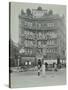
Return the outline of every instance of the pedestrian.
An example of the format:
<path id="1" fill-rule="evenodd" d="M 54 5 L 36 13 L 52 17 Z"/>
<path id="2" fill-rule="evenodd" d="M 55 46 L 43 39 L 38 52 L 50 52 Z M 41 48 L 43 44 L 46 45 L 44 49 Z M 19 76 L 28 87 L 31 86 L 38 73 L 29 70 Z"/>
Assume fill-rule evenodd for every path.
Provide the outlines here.
<path id="1" fill-rule="evenodd" d="M 38 65 L 38 76 L 40 76 L 40 65 Z"/>
<path id="2" fill-rule="evenodd" d="M 43 60 L 42 67 L 42 76 L 45 76 L 45 62 Z"/>
<path id="3" fill-rule="evenodd" d="M 41 67 L 41 63 L 42 65 L 40 58 L 38 61 L 38 76 L 40 76 Z"/>
<path id="4" fill-rule="evenodd" d="M 54 63 L 54 70 L 57 71 L 57 65 L 58 64 Z"/>
<path id="5" fill-rule="evenodd" d="M 60 56 L 58 54 L 57 59 L 57 67 L 59 70 L 60 66 Z"/>
<path id="6" fill-rule="evenodd" d="M 48 70 L 48 64 L 49 63 L 45 62 L 45 69 Z"/>

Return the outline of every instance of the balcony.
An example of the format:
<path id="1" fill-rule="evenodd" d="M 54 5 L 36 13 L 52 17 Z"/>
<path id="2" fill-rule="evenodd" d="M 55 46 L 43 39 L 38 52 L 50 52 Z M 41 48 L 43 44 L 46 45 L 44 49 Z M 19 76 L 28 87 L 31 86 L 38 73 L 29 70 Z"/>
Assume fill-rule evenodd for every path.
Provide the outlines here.
<path id="1" fill-rule="evenodd" d="M 29 36 L 25 36 L 23 37 L 27 40 L 35 40 L 35 36 L 34 35 L 32 36 L 27 35 Z"/>
<path id="2" fill-rule="evenodd" d="M 24 26 L 24 29 L 34 30 L 38 30 L 38 31 L 42 30 L 46 31 L 44 30 L 54 30 L 58 28 L 56 26 L 52 27 L 45 26 L 43 27 L 44 26 L 38 27 L 34 26 L 30 27 L 28 26 Z"/>

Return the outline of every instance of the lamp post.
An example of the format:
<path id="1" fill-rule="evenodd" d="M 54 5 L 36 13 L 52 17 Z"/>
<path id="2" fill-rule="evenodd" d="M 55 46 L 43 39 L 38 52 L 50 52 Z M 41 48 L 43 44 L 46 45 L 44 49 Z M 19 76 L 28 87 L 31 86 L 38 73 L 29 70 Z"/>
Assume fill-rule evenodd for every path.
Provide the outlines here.
<path id="1" fill-rule="evenodd" d="M 20 64 L 20 56 L 18 56 L 18 68 Z"/>
<path id="2" fill-rule="evenodd" d="M 18 56 L 17 65 L 18 72 L 19 72 L 19 68 L 20 62 L 20 56 Z"/>
<path id="3" fill-rule="evenodd" d="M 46 56 L 46 47 L 48 46 L 44 45 L 43 46 L 43 56 Z"/>
<path id="4" fill-rule="evenodd" d="M 20 65 L 20 57 L 22 56 L 19 56 L 25 52 L 23 47 L 19 52 L 18 63 L 18 68 Z"/>

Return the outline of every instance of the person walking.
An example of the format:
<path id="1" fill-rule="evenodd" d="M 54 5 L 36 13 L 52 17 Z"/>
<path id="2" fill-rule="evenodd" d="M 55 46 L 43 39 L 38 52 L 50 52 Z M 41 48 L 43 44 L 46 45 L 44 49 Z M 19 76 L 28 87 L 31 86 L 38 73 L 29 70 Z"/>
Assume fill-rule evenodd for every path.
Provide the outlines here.
<path id="1" fill-rule="evenodd" d="M 40 58 L 38 61 L 38 76 L 40 76 L 41 65 L 42 65 Z"/>
<path id="2" fill-rule="evenodd" d="M 57 59 L 57 68 L 60 69 L 60 56 L 58 54 Z"/>
<path id="3" fill-rule="evenodd" d="M 48 70 L 48 64 L 49 63 L 45 62 L 45 69 Z"/>

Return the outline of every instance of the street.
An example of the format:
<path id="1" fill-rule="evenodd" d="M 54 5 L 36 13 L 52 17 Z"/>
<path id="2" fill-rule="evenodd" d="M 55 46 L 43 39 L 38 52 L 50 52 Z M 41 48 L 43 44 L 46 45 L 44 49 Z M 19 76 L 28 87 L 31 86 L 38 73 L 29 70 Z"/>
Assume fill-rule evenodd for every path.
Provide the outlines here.
<path id="1" fill-rule="evenodd" d="M 11 73 L 11 87 L 14 88 L 28 87 L 34 87 L 47 86 L 61 85 L 65 85 L 66 83 L 66 70 L 65 69 L 61 70 L 56 71 L 58 72 L 54 71 L 46 71 L 45 76 L 42 76 L 42 72 L 40 76 L 37 75 L 37 71 L 33 71 L 19 72 L 15 72 Z"/>

